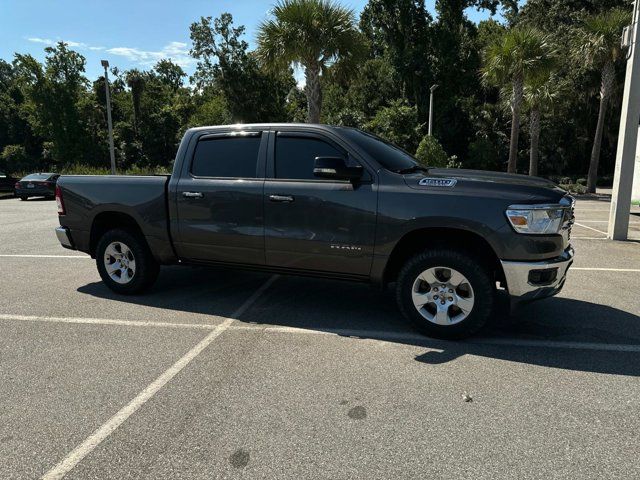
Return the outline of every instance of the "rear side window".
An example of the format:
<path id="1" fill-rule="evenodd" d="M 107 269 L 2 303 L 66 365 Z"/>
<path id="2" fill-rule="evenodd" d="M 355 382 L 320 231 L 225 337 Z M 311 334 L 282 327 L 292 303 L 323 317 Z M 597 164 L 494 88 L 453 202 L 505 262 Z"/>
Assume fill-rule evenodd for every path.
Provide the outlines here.
<path id="1" fill-rule="evenodd" d="M 278 136 L 276 141 L 275 156 L 275 178 L 287 179 L 318 180 L 318 177 L 314 176 L 313 171 L 315 158 L 319 156 L 340 157 L 345 157 L 345 154 L 337 149 L 337 148 L 322 140 L 310 137 L 294 137 Z"/>
<path id="2" fill-rule="evenodd" d="M 196 176 L 231 178 L 256 178 L 256 173 L 258 157 L 261 140 L 261 136 L 252 136 L 248 137 L 223 137 L 198 141 L 192 164 L 191 173 Z"/>

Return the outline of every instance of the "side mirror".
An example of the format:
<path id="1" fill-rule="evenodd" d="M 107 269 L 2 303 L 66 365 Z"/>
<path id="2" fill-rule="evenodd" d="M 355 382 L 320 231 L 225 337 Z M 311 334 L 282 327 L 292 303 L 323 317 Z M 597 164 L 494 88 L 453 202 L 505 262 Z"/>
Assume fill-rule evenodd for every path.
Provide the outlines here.
<path id="1" fill-rule="evenodd" d="M 355 181 L 361 178 L 363 174 L 363 166 L 355 166 L 351 167 L 347 166 L 345 158 L 339 157 L 315 157 L 314 170 L 313 169 L 314 176 L 327 179 Z"/>

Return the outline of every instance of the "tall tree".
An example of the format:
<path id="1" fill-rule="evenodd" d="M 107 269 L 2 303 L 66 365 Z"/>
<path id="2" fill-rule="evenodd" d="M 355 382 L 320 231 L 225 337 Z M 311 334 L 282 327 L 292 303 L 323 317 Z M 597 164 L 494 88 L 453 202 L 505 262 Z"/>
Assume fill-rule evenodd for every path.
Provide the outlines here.
<path id="1" fill-rule="evenodd" d="M 381 57 L 389 61 L 397 72 L 403 94 L 412 105 L 416 105 L 420 121 L 426 122 L 428 115 L 429 90 L 434 81 L 433 65 L 435 56 L 433 50 L 432 18 L 426 8 L 424 0 L 370 0 L 362 13 L 360 20 L 360 27 L 370 43 L 375 57 Z"/>
<path id="2" fill-rule="evenodd" d="M 162 83 L 170 87 L 174 92 L 183 86 L 184 78 L 188 76 L 181 67 L 173 62 L 169 59 L 162 59 L 154 65 L 154 69 Z"/>
<path id="3" fill-rule="evenodd" d="M 630 12 L 622 9 L 613 9 L 606 12 L 587 17 L 576 31 L 575 42 L 572 51 L 575 60 L 585 63 L 600 72 L 600 103 L 597 123 L 590 160 L 587 184 L 587 192 L 595 193 L 598 174 L 598 170 L 606 112 L 613 92 L 616 86 L 616 77 L 615 64 L 624 57 L 620 41 L 621 32 L 631 19 Z"/>
<path id="4" fill-rule="evenodd" d="M 232 14 L 224 13 L 219 17 L 214 19 L 210 17 L 201 17 L 200 21 L 192 24 L 190 28 L 193 45 L 190 54 L 198 60 L 195 73 L 192 78 L 199 91 L 212 98 L 222 91 L 233 120 L 237 122 L 263 122 L 284 121 L 286 117 L 285 100 L 290 90 L 295 84 L 290 68 L 268 72 L 261 68 L 254 52 L 248 51 L 248 43 L 242 39 L 245 30 L 244 26 L 234 27 Z"/>
<path id="5" fill-rule="evenodd" d="M 141 103 L 142 95 L 145 85 L 145 79 L 142 73 L 137 69 L 132 69 L 127 71 L 125 77 L 127 86 L 130 88 L 133 107 L 133 123 L 136 136 L 139 134 L 139 124 L 141 117 Z"/>
<path id="6" fill-rule="evenodd" d="M 486 49 L 484 64 L 482 71 L 483 80 L 490 85 L 511 88 L 511 104 L 512 118 L 508 167 L 508 173 L 516 173 L 520 125 L 520 118 L 522 106 L 524 84 L 527 78 L 537 75 L 542 70 L 548 69 L 552 59 L 552 45 L 549 37 L 534 28 L 526 27 L 516 27 L 508 31 L 500 38 Z"/>
<path id="7" fill-rule="evenodd" d="M 260 25 L 258 33 L 258 55 L 267 67 L 275 70 L 295 64 L 300 65 L 304 68 L 306 82 L 305 89 L 308 106 L 308 118 L 311 123 L 320 123 L 322 103 L 321 73 L 328 66 L 338 61 L 347 62 L 360 54 L 363 50 L 361 35 L 356 27 L 354 12 L 339 5 L 331 0 L 280 0 L 272 10 L 273 18 L 265 21 Z"/>
<path id="8" fill-rule="evenodd" d="M 531 78 L 525 83 L 524 90 L 524 103 L 529 115 L 530 153 L 529 176 L 538 176 L 539 166 L 539 141 L 540 137 L 542 116 L 544 112 L 549 110 L 561 95 L 562 89 L 557 80 L 550 72 L 541 72 L 541 74 Z"/>
<path id="9" fill-rule="evenodd" d="M 14 65 L 19 82 L 28 100 L 25 107 L 30 123 L 41 136 L 52 141 L 53 158 L 62 163 L 68 164 L 88 159 L 92 144 L 86 133 L 86 124 L 81 116 L 80 102 L 85 94 L 88 81 L 84 75 L 85 58 L 77 52 L 68 49 L 67 43 L 59 42 L 56 46 L 45 48 L 46 55 L 44 67 L 31 55 L 16 54 Z"/>

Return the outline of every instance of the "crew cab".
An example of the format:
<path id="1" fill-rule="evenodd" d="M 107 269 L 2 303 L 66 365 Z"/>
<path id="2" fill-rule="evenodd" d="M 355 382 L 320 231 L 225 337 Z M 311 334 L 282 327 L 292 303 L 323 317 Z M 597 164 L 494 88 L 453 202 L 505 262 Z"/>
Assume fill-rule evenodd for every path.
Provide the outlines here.
<path id="1" fill-rule="evenodd" d="M 91 254 L 106 286 L 121 294 L 137 294 L 152 286 L 161 265 L 178 264 L 216 265 L 365 282 L 381 287 L 394 285 L 399 310 L 424 334 L 444 338 L 465 338 L 481 329 L 495 311 L 497 288 L 506 289 L 514 305 L 554 295 L 562 288 L 574 256 L 570 240 L 574 201 L 561 189 L 544 179 L 502 173 L 421 167 L 407 152 L 377 137 L 353 128 L 306 124 L 258 124 L 193 128 L 186 132 L 179 147 L 171 176 L 61 176 L 56 186 L 60 227 L 55 230 L 62 246 Z"/>

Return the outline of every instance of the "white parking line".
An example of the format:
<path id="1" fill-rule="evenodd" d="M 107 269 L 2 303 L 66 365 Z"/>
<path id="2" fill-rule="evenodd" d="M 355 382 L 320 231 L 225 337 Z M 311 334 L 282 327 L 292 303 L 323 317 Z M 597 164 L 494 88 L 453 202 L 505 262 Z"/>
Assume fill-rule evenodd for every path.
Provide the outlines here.
<path id="1" fill-rule="evenodd" d="M 571 267 L 571 271 L 597 271 L 620 272 L 630 272 L 634 273 L 636 272 L 640 272 L 640 269 L 636 269 L 614 268 L 603 268 L 583 267 Z"/>
<path id="2" fill-rule="evenodd" d="M 576 221 L 575 225 L 591 230 L 602 234 L 606 236 L 608 232 L 604 232 L 600 230 L 596 229 L 592 227 L 587 226 L 577 222 Z"/>
<path id="3" fill-rule="evenodd" d="M 220 324 L 202 324 L 180 323 L 142 321 L 96 318 L 72 317 L 25 316 L 27 315 L 20 315 L 0 314 L 0 320 L 13 320 L 29 322 L 61 323 L 80 324 L 103 325 L 111 325 L 137 327 L 145 327 L 183 329 L 203 329 L 210 330 L 218 327 Z M 229 319 L 226 317 L 218 317 L 224 320 Z"/>
<path id="4" fill-rule="evenodd" d="M 231 325 L 235 318 L 242 315 L 278 277 L 274 275 L 265 283 L 230 316 L 234 318 L 229 318 L 213 329 L 207 336 L 169 368 L 125 406 L 100 427 L 53 468 L 43 475 L 42 480 L 48 480 L 61 479 L 70 471 L 88 454 L 92 451 L 116 429 L 159 391 L 165 385 L 183 369 Z"/>
<path id="5" fill-rule="evenodd" d="M 640 352 L 640 344 L 615 344 L 588 342 L 579 342 L 544 340 L 527 340 L 511 338 L 476 338 L 457 343 L 449 343 L 453 345 L 488 345 L 545 348 L 562 349 L 574 349 L 608 351 L 625 352 Z M 356 329 L 320 329 L 311 330 L 293 327 L 270 326 L 264 327 L 241 325 L 232 327 L 233 330 L 259 330 L 266 333 L 310 334 L 321 335 L 330 335 L 355 338 L 388 341 L 414 341 L 429 342 L 428 338 L 417 333 L 407 332 L 375 331 Z M 437 347 L 443 346 L 438 343 Z"/>
<path id="6" fill-rule="evenodd" d="M 26 254 L 0 254 L 0 257 L 9 258 L 62 258 L 67 259 L 65 258 L 86 259 L 91 259 L 91 257 L 87 255 L 48 255 Z"/>

